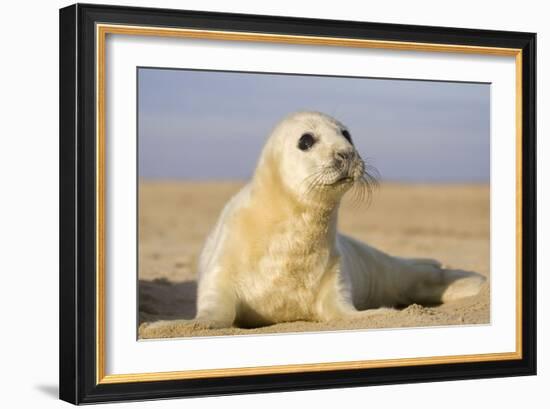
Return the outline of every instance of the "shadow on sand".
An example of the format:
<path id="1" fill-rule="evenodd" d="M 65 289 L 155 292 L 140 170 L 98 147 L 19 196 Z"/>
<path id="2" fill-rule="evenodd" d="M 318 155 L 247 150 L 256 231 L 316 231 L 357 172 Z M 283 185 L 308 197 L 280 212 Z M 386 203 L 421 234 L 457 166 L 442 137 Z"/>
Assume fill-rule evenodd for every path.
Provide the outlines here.
<path id="1" fill-rule="evenodd" d="M 157 279 L 153 280 L 139 280 L 139 323 L 148 322 L 159 320 L 186 319 L 191 319 L 195 317 L 196 313 L 196 303 L 197 285 L 196 281 L 172 282 L 165 279 Z"/>

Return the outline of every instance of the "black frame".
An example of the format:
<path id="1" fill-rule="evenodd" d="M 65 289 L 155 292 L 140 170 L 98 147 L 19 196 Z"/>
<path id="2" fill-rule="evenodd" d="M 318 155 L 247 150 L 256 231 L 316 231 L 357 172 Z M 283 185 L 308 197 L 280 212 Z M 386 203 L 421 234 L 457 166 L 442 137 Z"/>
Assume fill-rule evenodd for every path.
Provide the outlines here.
<path id="1" fill-rule="evenodd" d="M 298 390 L 496 377 L 536 374 L 536 50 L 536 34 L 528 33 L 311 19 L 158 9 L 78 4 L 60 9 L 60 327 L 60 399 L 76 404 L 115 401 Z M 96 287 L 95 176 L 96 172 L 95 73 L 95 23 L 105 23 L 210 29 L 214 30 L 321 36 L 364 39 L 515 48 L 523 50 L 523 68 L 522 107 L 523 111 L 522 170 L 523 287 L 522 300 L 523 326 L 522 359 L 514 360 L 329 371 L 211 378 L 205 379 L 106 384 L 96 384 Z"/>

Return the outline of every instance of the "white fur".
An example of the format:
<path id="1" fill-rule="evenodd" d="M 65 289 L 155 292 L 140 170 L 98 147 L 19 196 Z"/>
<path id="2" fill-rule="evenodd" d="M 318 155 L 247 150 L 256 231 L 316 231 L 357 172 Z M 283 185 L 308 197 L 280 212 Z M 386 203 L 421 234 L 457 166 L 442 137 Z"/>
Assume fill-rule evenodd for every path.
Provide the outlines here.
<path id="1" fill-rule="evenodd" d="M 329 116 L 314 112 L 301 112 L 289 116 L 274 129 L 264 148 L 253 179 L 227 203 L 206 242 L 200 257 L 197 316 L 190 324 L 199 323 L 211 328 L 221 328 L 236 325 L 247 327 L 299 320 L 325 321 L 347 319 L 372 314 L 373 309 L 418 303 L 437 303 L 476 294 L 484 280 L 481 275 L 455 270 L 444 270 L 437 261 L 426 259 L 408 259 L 391 256 L 337 232 L 337 215 L 341 197 L 358 180 L 362 171 L 362 161 L 352 145 L 341 135 L 345 126 Z M 333 163 L 336 152 L 352 152 L 354 156 L 340 172 L 332 170 L 316 178 L 317 184 L 313 188 L 307 182 L 320 167 Z M 318 142 L 306 152 L 297 148 L 298 139 L 306 132 L 314 133 Z M 345 173 L 354 177 L 352 181 L 333 184 Z M 171 321 L 160 321 L 149 326 L 170 325 Z"/>

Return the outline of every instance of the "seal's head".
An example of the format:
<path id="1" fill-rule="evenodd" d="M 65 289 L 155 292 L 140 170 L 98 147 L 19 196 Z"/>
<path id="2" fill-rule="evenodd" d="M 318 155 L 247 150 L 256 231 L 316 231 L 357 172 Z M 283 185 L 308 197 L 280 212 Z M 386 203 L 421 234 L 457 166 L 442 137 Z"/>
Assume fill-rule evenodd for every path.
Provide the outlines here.
<path id="1" fill-rule="evenodd" d="M 257 170 L 268 170 L 259 174 L 268 174 L 272 179 L 271 183 L 281 183 L 285 191 L 290 192 L 297 198 L 306 201 L 319 200 L 335 202 L 339 200 L 344 193 L 353 187 L 357 187 L 360 195 L 369 194 L 376 183 L 375 170 L 366 165 L 354 146 L 351 134 L 347 127 L 335 119 L 325 114 L 317 112 L 298 112 L 288 116 L 275 127 L 266 144 Z"/>

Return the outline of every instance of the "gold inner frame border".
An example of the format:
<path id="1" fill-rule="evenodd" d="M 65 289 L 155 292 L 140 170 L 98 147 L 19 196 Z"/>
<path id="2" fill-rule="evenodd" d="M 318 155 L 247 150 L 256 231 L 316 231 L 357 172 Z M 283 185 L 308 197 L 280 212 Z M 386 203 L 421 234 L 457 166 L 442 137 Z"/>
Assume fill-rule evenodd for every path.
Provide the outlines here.
<path id="1" fill-rule="evenodd" d="M 111 24 L 96 24 L 96 59 L 95 63 L 96 83 L 96 282 L 96 383 L 101 384 L 211 378 L 216 377 L 242 376 L 359 369 L 492 361 L 517 360 L 522 359 L 522 175 L 522 49 L 445 44 L 374 40 L 315 36 L 288 35 L 244 32 L 138 26 Z M 512 352 L 391 359 L 360 361 L 330 362 L 307 364 L 228 368 L 201 370 L 121 374 L 105 374 L 105 220 L 105 42 L 108 34 L 205 39 L 227 41 L 238 41 L 365 48 L 377 49 L 460 53 L 506 56 L 515 56 L 516 76 L 515 84 L 516 94 L 516 350 Z"/>

